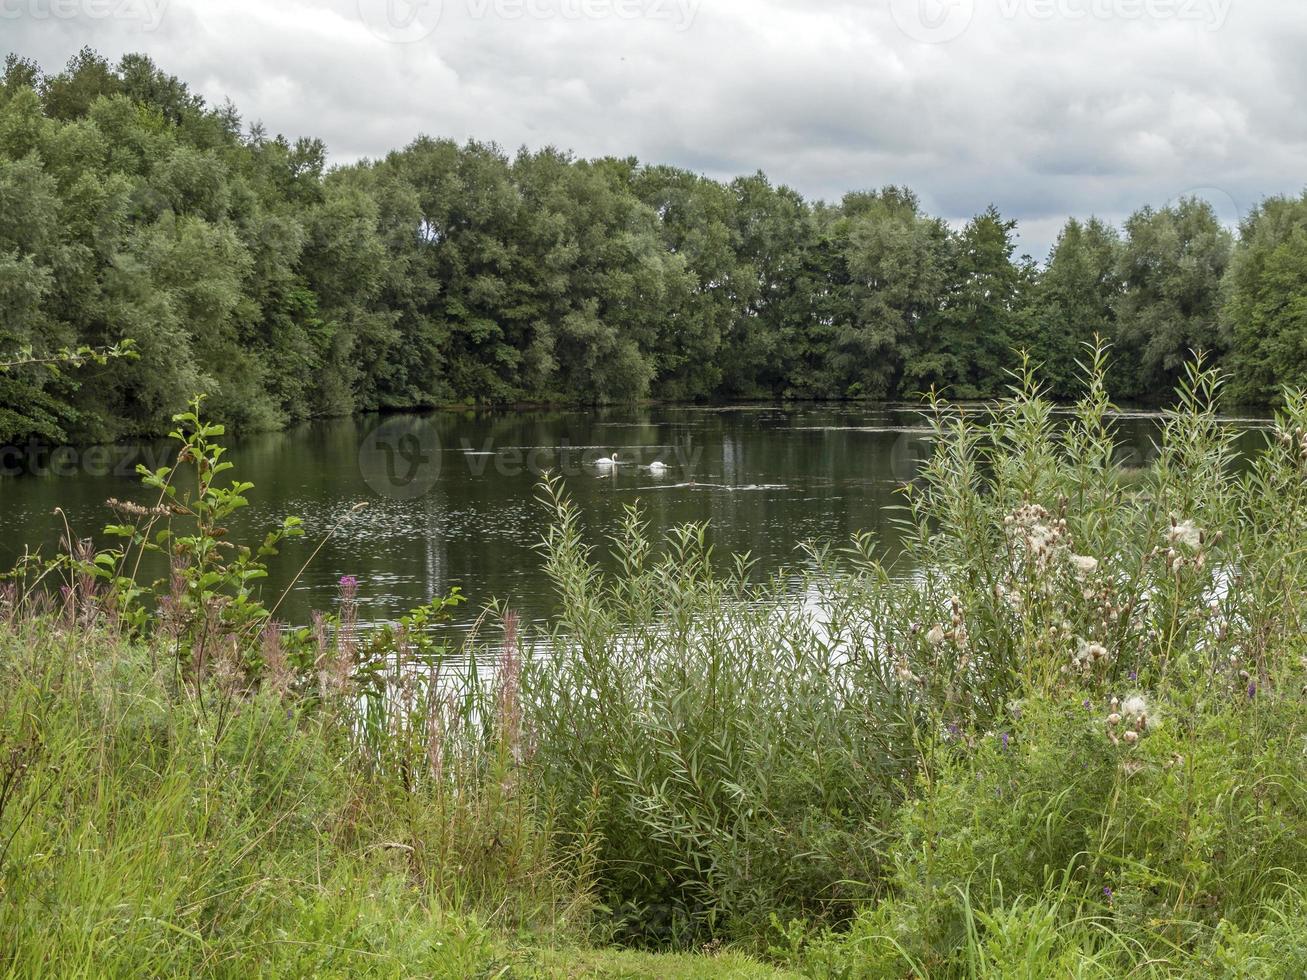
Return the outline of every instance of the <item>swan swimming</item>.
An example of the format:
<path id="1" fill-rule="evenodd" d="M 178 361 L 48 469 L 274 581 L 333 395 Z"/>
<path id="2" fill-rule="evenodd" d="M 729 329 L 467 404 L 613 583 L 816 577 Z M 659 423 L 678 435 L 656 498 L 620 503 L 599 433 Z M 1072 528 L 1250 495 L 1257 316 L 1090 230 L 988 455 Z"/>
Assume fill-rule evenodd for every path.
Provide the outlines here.
<path id="1" fill-rule="evenodd" d="M 656 461 L 648 465 L 647 469 L 653 474 L 658 475 L 665 474 L 668 470 L 667 465 L 661 461 Z"/>
<path id="2" fill-rule="evenodd" d="M 606 457 L 598 459 L 593 464 L 602 469 L 609 469 L 618 465 L 617 453 L 615 450 L 611 458 Z"/>

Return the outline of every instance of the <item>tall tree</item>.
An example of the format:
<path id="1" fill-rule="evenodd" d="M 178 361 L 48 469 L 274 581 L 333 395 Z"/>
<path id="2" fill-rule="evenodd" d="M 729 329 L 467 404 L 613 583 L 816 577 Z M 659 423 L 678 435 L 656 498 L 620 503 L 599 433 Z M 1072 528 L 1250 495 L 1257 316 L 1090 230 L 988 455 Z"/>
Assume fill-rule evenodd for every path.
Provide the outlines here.
<path id="1" fill-rule="evenodd" d="M 978 397 L 1000 392 L 1013 361 L 1013 349 L 1029 340 L 1024 317 L 1031 274 L 1029 267 L 1013 263 L 1015 220 L 1005 219 L 993 205 L 967 223 L 961 232 L 951 238 L 948 275 L 937 329 L 926 335 L 905 366 L 905 382 L 918 391 L 934 385 L 961 397 Z"/>
<path id="2" fill-rule="evenodd" d="M 1059 397 L 1070 398 L 1077 396 L 1079 373 L 1076 361 L 1083 356 L 1086 344 L 1098 337 L 1109 341 L 1116 333 L 1115 309 L 1122 293 L 1119 275 L 1121 240 L 1115 229 L 1096 218 L 1083 222 L 1073 218 L 1067 222 L 1054 245 L 1033 297 L 1033 347 L 1043 362 L 1042 372 L 1051 393 Z"/>
<path id="3" fill-rule="evenodd" d="M 1148 206 L 1134 213 L 1125 223 L 1125 240 L 1117 270 L 1124 290 L 1117 304 L 1118 341 L 1116 355 L 1118 390 L 1126 397 L 1161 399 L 1168 397 L 1181 377 L 1183 366 L 1194 351 L 1201 350 L 1220 358 L 1228 348 L 1219 324 L 1221 282 L 1232 255 L 1232 235 L 1219 222 L 1210 204 L 1198 198 L 1184 198 L 1174 205 L 1155 210 Z"/>
<path id="4" fill-rule="evenodd" d="M 888 187 L 876 194 L 847 195 L 843 204 L 844 218 L 837 226 L 842 245 L 848 304 L 831 343 L 830 362 L 836 394 L 884 399 L 902 393 L 905 362 L 918 357 L 935 330 L 941 311 L 941 299 L 948 276 L 949 234 L 945 223 L 921 214 L 916 196 L 906 188 Z"/>
<path id="5" fill-rule="evenodd" d="M 1244 402 L 1278 403 L 1283 385 L 1307 387 L 1307 194 L 1297 198 L 1279 197 L 1266 200 L 1241 224 L 1240 247 L 1235 251 L 1225 282 L 1224 317 L 1231 331 L 1233 348 L 1230 365 L 1233 373 L 1232 397 Z"/>

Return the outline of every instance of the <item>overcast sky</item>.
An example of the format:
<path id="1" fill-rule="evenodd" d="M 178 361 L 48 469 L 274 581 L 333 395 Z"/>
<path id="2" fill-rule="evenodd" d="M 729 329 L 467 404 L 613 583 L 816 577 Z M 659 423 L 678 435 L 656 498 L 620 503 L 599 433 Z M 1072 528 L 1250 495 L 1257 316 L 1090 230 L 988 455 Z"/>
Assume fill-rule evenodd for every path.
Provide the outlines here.
<path id="1" fill-rule="evenodd" d="M 510 150 L 552 144 L 586 156 L 614 154 L 676 164 L 722 179 L 760 169 L 809 196 L 836 199 L 846 191 L 902 182 L 915 189 L 931 212 L 959 222 L 992 203 L 1020 222 L 1023 249 L 1042 259 L 1066 216 L 1096 214 L 1117 222 L 1142 203 L 1162 204 L 1182 194 L 1200 192 L 1230 224 L 1269 193 L 1299 193 L 1307 182 L 1307 4 L 1293 0 L 464 0 L 0 0 L 0 46 L 57 68 L 86 43 L 113 59 L 127 51 L 144 51 L 215 104 L 230 96 L 247 122 L 262 120 L 270 131 L 324 138 L 336 163 L 381 154 L 422 134 L 493 141 Z"/>

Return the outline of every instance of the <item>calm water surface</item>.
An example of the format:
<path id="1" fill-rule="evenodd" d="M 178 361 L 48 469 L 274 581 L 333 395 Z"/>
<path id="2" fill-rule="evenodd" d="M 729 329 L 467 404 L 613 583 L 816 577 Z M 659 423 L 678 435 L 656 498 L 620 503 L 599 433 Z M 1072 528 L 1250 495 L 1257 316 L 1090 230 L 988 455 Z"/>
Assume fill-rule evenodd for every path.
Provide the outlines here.
<path id="1" fill-rule="evenodd" d="M 655 535 L 684 522 L 708 521 L 717 555 L 749 551 L 763 574 L 800 563 L 799 542 L 816 539 L 844 541 L 856 530 L 874 531 L 889 555 L 896 551 L 898 537 L 886 511 L 929 447 L 921 414 L 911 406 L 789 406 L 667 407 L 599 411 L 453 412 L 337 420 L 229 440 L 236 475 L 255 484 L 248 508 L 232 523 L 231 538 L 249 541 L 290 514 L 303 517 L 307 534 L 272 560 L 266 594 L 277 596 L 330 528 L 344 522 L 298 582 L 279 615 L 303 623 L 313 608 L 331 608 L 341 575 L 356 575 L 361 581 L 362 619 L 387 620 L 458 585 L 469 599 L 464 615 L 470 620 L 489 599 L 503 600 L 531 620 L 548 619 L 556 607 L 536 549 L 549 519 L 537 497 L 540 470 L 557 470 L 584 518 L 588 540 L 601 547 L 618 528 L 626 505 L 639 501 Z M 7 568 L 27 543 L 51 550 L 63 527 L 53 508 L 62 507 L 79 536 L 97 536 L 111 515 L 104 502 L 111 497 L 152 503 L 133 473 L 134 463 L 167 464 L 168 443 L 143 443 L 47 458 L 36 467 L 44 473 L 0 478 L 0 564 Z M 1121 440 L 1137 465 L 1151 459 L 1157 420 L 1146 413 L 1127 413 L 1119 422 Z M 619 465 L 611 470 L 593 462 L 617 452 Z M 665 474 L 643 468 L 657 460 L 667 465 Z M 369 506 L 349 518 L 351 508 L 362 501 Z"/>

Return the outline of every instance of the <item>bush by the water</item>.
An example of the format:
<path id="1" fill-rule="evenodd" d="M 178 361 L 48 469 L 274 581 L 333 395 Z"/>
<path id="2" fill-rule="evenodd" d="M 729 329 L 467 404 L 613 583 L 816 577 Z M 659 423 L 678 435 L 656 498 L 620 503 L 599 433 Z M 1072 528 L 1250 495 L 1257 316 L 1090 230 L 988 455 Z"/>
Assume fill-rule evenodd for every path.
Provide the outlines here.
<path id="1" fill-rule="evenodd" d="M 151 500 L 116 504 L 118 549 L 76 543 L 63 558 L 20 567 L 4 594 L 0 655 L 0 963 L 9 973 L 562 974 L 589 954 L 548 954 L 548 946 L 613 945 L 713 953 L 703 972 L 766 972 L 760 960 L 816 976 L 1303 976 L 1307 962 L 1307 724 L 1302 616 L 1307 609 L 1307 396 L 1291 390 L 1262 450 L 1247 459 L 1234 451 L 1236 431 L 1213 414 L 1218 378 L 1195 367 L 1162 426 L 1156 465 L 1128 476 L 1117 464 L 1099 351 L 1077 411 L 1063 419 L 1023 371 L 1006 402 L 979 410 L 932 402 L 935 454 L 904 494 L 907 554 L 881 555 L 872 539 L 811 546 L 794 575 L 759 581 L 746 560 L 720 561 L 697 526 L 651 541 L 636 508 L 614 542 L 621 573 L 600 573 L 561 482 L 546 484 L 543 553 L 564 610 L 548 637 L 528 633 L 511 612 L 493 610 L 464 650 L 441 646 L 432 628 L 450 602 L 441 598 L 387 629 L 361 632 L 352 619 L 359 582 L 343 581 L 340 608 L 298 631 L 280 627 L 257 583 L 293 520 L 248 552 L 224 540 L 220 522 L 252 488 L 223 483 L 219 433 L 195 412 L 180 419 L 181 470 L 150 474 Z M 585 962 L 618 975 L 694 970 L 693 961 Z M 154 584 L 135 573 L 140 551 L 163 551 L 172 575 Z"/>

